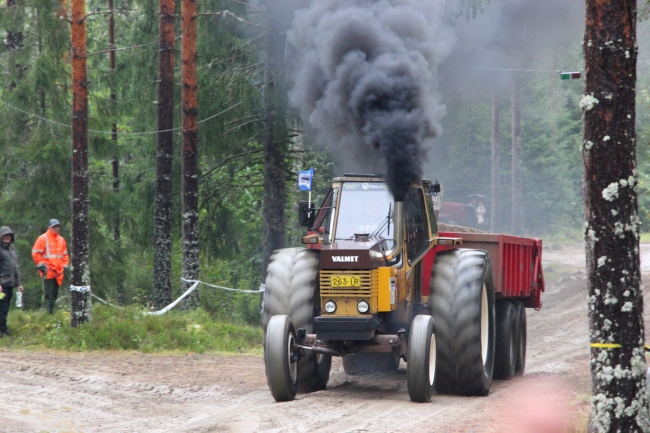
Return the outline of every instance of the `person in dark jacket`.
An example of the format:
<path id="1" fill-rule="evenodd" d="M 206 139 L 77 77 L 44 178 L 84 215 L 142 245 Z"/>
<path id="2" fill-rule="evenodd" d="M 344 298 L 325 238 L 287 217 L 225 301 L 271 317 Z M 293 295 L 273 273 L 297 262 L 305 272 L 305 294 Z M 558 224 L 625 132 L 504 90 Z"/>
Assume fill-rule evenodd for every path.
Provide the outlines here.
<path id="1" fill-rule="evenodd" d="M 9 335 L 7 327 L 7 317 L 14 288 L 21 292 L 25 289 L 21 285 L 16 254 L 13 244 L 14 240 L 14 235 L 11 229 L 7 225 L 0 228 L 0 298 L 0 336 Z"/>

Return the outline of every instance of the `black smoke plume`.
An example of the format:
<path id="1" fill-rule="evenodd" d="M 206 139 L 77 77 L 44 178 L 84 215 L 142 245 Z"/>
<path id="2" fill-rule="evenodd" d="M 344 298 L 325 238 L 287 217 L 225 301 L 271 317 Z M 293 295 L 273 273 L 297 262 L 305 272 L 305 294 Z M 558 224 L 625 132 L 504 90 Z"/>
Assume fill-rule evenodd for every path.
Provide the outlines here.
<path id="1" fill-rule="evenodd" d="M 383 162 L 386 181 L 395 199 L 402 202 L 411 183 L 421 180 L 422 166 L 430 140 L 437 135 L 439 119 L 444 115 L 444 108 L 437 101 L 437 64 L 449 53 L 454 38 L 444 24 L 444 2 L 427 0 L 317 0 L 309 8 L 297 12 L 288 39 L 297 54 L 294 67 L 293 88 L 290 94 L 291 103 L 301 109 L 304 118 L 317 129 L 319 141 L 333 148 L 340 158 L 348 161 L 348 168 L 375 169 Z"/>

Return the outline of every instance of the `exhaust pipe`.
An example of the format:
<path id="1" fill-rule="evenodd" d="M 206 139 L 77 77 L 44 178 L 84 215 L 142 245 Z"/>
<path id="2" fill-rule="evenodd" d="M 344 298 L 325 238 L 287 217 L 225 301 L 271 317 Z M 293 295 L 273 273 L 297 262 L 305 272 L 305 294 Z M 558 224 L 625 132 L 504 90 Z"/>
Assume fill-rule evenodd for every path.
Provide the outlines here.
<path id="1" fill-rule="evenodd" d="M 395 202 L 394 213 L 393 211 L 394 229 L 394 244 L 392 249 L 384 252 L 384 256 L 387 261 L 390 261 L 394 259 L 402 252 L 402 248 L 404 239 L 404 232 L 403 209 L 403 202 Z"/>

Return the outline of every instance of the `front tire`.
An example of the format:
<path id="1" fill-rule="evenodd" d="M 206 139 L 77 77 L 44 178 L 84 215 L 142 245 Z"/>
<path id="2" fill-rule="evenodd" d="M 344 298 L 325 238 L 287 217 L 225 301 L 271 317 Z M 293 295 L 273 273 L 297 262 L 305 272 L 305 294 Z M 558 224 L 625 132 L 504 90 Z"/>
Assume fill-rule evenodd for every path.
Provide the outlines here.
<path id="1" fill-rule="evenodd" d="M 296 335 L 294 326 L 288 316 L 284 315 L 279 315 L 271 318 L 268 324 L 264 348 L 264 356 L 268 385 L 275 400 L 279 402 L 294 400 L 297 390 L 296 383 L 298 375 L 298 363 L 293 358 L 294 347 L 296 343 Z"/>
<path id="2" fill-rule="evenodd" d="M 319 270 L 319 252 L 302 248 L 288 248 L 275 251 L 269 263 L 265 282 L 266 290 L 264 294 L 263 323 L 266 340 L 267 326 L 273 316 L 280 315 L 286 315 L 290 317 L 296 329 L 300 328 L 305 329 L 308 333 L 312 333 L 314 317 L 320 315 L 320 303 L 318 282 Z M 312 392 L 325 389 L 328 381 L 331 365 L 331 355 L 318 355 L 307 350 L 299 362 L 297 385 L 298 392 Z"/>
<path id="3" fill-rule="evenodd" d="M 437 345 L 435 325 L 432 317 L 427 315 L 419 315 L 414 318 L 410 331 L 407 358 L 407 383 L 409 396 L 412 401 L 422 403 L 430 401 L 435 387 L 437 356 Z"/>
<path id="4" fill-rule="evenodd" d="M 429 307 L 437 329 L 438 347 L 438 374 L 436 389 L 441 393 L 484 396 L 488 395 L 493 378 L 495 336 L 494 305 L 494 287 L 491 264 L 487 252 L 478 250 L 458 249 L 437 255 L 432 271 L 432 277 L 430 285 Z"/>

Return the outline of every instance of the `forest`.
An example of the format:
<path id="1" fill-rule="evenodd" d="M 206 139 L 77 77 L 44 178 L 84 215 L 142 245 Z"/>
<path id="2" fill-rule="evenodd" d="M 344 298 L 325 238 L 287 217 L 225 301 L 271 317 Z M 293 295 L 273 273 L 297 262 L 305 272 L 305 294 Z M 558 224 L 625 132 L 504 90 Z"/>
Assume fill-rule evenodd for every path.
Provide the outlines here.
<path id="1" fill-rule="evenodd" d="M 510 0 L 483 2 L 457 2 L 457 11 L 446 16 L 453 43 L 439 63 L 437 95 L 445 113 L 425 164 L 424 177 L 442 182 L 445 200 L 467 203 L 472 193 L 497 198 L 493 231 L 581 243 L 583 218 L 582 175 L 582 79 L 561 80 L 561 71 L 582 71 L 583 6 L 563 1 L 533 2 Z M 198 0 L 196 46 L 198 102 L 198 234 L 200 280 L 234 289 L 257 290 L 263 281 L 264 267 L 274 248 L 299 245 L 302 232 L 297 223 L 298 202 L 307 198 L 297 187 L 297 171 L 315 168 L 313 199 L 318 206 L 332 178 L 351 168 L 337 148 L 325 145 L 289 98 L 297 52 L 290 42 L 293 14 L 308 2 L 278 1 Z M 87 31 L 89 182 L 89 267 L 93 294 L 118 304 L 154 306 L 153 282 L 160 272 L 155 266 L 155 223 L 159 89 L 160 18 L 159 3 L 148 0 L 90 0 L 85 21 Z M 6 36 L 0 47 L 3 68 L 0 77 L 0 154 L 5 172 L 0 181 L 0 223 L 14 229 L 28 310 L 40 307 L 40 282 L 30 256 L 33 243 L 52 217 L 61 220 L 63 237 L 71 239 L 72 84 L 69 7 L 64 0 L 8 0 L 0 10 L 0 27 Z M 181 2 L 176 0 L 174 17 L 173 122 L 173 142 L 170 202 L 171 277 L 173 300 L 182 292 L 182 155 Z M 648 154 L 650 105 L 649 58 L 642 46 L 639 57 L 637 93 L 637 148 L 639 172 L 639 214 L 644 228 L 650 223 L 650 158 Z M 219 320 L 258 325 L 260 296 L 202 288 L 199 297 L 200 306 Z M 520 166 L 521 222 L 515 228 L 512 218 L 512 112 L 520 117 Z M 491 182 L 495 130 L 499 141 L 497 183 Z M 648 40 L 647 26 L 639 25 L 639 41 Z"/>

